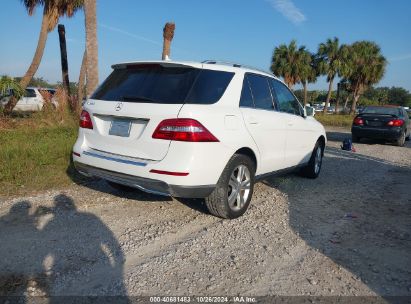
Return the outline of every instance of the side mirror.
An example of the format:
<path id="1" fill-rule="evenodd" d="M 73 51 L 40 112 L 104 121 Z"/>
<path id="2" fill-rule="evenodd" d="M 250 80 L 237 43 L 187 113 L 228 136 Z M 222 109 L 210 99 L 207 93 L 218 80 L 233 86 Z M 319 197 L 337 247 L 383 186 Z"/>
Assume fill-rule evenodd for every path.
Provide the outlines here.
<path id="1" fill-rule="evenodd" d="M 312 118 L 315 114 L 314 108 L 313 107 L 309 107 L 307 105 L 305 108 L 306 116 L 311 116 Z"/>

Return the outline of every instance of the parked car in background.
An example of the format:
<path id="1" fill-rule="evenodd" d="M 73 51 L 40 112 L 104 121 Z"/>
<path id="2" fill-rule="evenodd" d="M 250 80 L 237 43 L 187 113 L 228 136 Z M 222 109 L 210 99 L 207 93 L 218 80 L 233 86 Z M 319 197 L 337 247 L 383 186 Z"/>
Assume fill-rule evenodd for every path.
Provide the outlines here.
<path id="1" fill-rule="evenodd" d="M 324 106 L 317 104 L 316 104 L 313 106 L 316 112 L 322 112 L 324 108 Z"/>
<path id="2" fill-rule="evenodd" d="M 399 106 L 367 106 L 354 118 L 351 131 L 352 131 L 352 139 L 354 142 L 358 142 L 363 138 L 379 139 L 393 142 L 399 146 L 404 146 L 405 140 L 409 140 L 411 128 L 410 127 L 410 119 L 408 114 L 404 108 Z"/>
<path id="3" fill-rule="evenodd" d="M 41 111 L 44 105 L 45 100 L 41 92 L 42 91 L 49 95 L 50 101 L 54 107 L 58 107 L 58 102 L 53 97 L 56 91 L 55 89 L 47 88 L 42 88 L 28 87 L 25 91 L 25 95 L 17 102 L 15 107 L 13 108 L 13 112 L 32 112 Z M 0 107 L 4 107 L 8 102 L 13 91 L 10 91 L 6 96 L 2 96 L 0 100 Z"/>
<path id="4" fill-rule="evenodd" d="M 327 108 L 327 112 L 330 113 L 334 113 L 335 111 L 335 106 L 330 106 Z"/>
<path id="5" fill-rule="evenodd" d="M 114 187 L 133 187 L 150 193 L 189 198 L 204 198 L 210 213 L 223 218 L 235 218 L 241 216 L 247 209 L 251 200 L 254 184 L 258 179 L 279 171 L 299 169 L 304 176 L 315 179 L 320 173 L 326 138 L 324 127 L 311 116 L 307 116 L 304 108 L 285 84 L 271 74 L 236 64 L 219 64 L 214 61 L 195 63 L 164 61 L 149 62 L 133 62 L 114 65 L 114 70 L 85 104 L 81 113 L 79 135 L 73 149 L 73 162 L 78 171 L 88 176 L 96 176 L 107 180 Z"/>

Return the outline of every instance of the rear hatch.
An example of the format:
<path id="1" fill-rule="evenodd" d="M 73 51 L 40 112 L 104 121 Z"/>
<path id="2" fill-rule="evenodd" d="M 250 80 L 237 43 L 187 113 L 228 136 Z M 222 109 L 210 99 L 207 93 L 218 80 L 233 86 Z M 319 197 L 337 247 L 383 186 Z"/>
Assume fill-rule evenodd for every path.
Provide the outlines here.
<path id="1" fill-rule="evenodd" d="M 218 71 L 203 70 L 201 64 L 186 64 L 171 62 L 157 62 L 149 63 L 142 63 L 121 64 L 113 66 L 114 70 L 86 103 L 84 109 L 90 113 L 94 128 L 84 133 L 88 148 L 108 153 L 150 160 L 162 160 L 166 155 L 170 145 L 170 140 L 152 138 L 153 133 L 162 120 L 178 118 L 178 114 L 185 103 L 198 103 L 204 104 L 205 100 L 216 100 L 221 96 L 231 80 L 233 74 L 216 77 L 215 73 L 225 73 Z M 223 85 L 215 85 L 216 79 L 219 84 L 223 81 Z M 212 94 L 216 89 L 218 94 Z M 224 85 L 224 90 L 220 89 Z"/>
<path id="2" fill-rule="evenodd" d="M 359 116 L 364 120 L 364 126 L 371 128 L 389 128 L 391 127 L 387 124 L 394 119 L 398 119 L 400 114 L 399 109 L 395 107 L 389 107 L 367 106 L 364 110 Z"/>
<path id="3" fill-rule="evenodd" d="M 95 128 L 89 132 L 85 132 L 86 141 L 89 148 L 100 151 L 126 156 L 152 160 L 162 160 L 167 153 L 170 141 L 154 139 L 151 137 L 155 129 L 163 119 L 176 118 L 193 83 L 199 70 L 194 67 L 168 63 L 161 64 L 157 63 L 141 63 L 139 64 L 123 64 L 113 66 L 114 70 L 111 74 L 97 90 L 86 103 L 84 108 L 89 111 Z"/>
<path id="4" fill-rule="evenodd" d="M 392 120 L 393 119 L 397 118 L 397 116 L 386 114 L 362 114 L 361 116 L 364 120 L 364 125 L 368 127 L 375 128 L 383 128 L 387 127 L 388 122 Z"/>

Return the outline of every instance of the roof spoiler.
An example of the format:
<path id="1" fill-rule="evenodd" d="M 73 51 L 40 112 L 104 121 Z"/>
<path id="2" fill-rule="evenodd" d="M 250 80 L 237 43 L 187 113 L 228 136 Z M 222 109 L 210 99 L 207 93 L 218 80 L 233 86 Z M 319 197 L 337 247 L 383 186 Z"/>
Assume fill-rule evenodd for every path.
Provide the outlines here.
<path id="1" fill-rule="evenodd" d="M 151 62 L 133 62 L 125 63 L 115 64 L 111 66 L 113 69 L 118 69 L 135 68 L 151 66 L 172 67 L 194 67 L 189 64 L 176 63 L 168 61 L 155 61 Z"/>

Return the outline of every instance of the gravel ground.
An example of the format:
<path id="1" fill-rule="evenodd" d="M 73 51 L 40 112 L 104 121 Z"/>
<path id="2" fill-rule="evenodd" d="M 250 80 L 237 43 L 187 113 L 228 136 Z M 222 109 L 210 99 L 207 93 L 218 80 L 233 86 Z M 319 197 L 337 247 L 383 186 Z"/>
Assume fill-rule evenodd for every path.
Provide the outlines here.
<path id="1" fill-rule="evenodd" d="M 144 194 L 139 192 L 123 193 L 111 188 L 103 181 L 93 181 L 86 185 L 75 185 L 63 191 L 51 191 L 28 197 L 0 200 L 0 295 L 251 295 L 378 295 L 383 296 L 398 295 L 411 296 L 411 144 L 401 148 L 370 141 L 355 145 L 357 153 L 339 150 L 340 142 L 349 135 L 345 129 L 328 129 L 329 140 L 321 174 L 317 180 L 304 179 L 295 174 L 270 178 L 257 184 L 250 209 L 243 217 L 235 220 L 222 220 L 208 214 L 202 200 L 180 200 Z"/>

